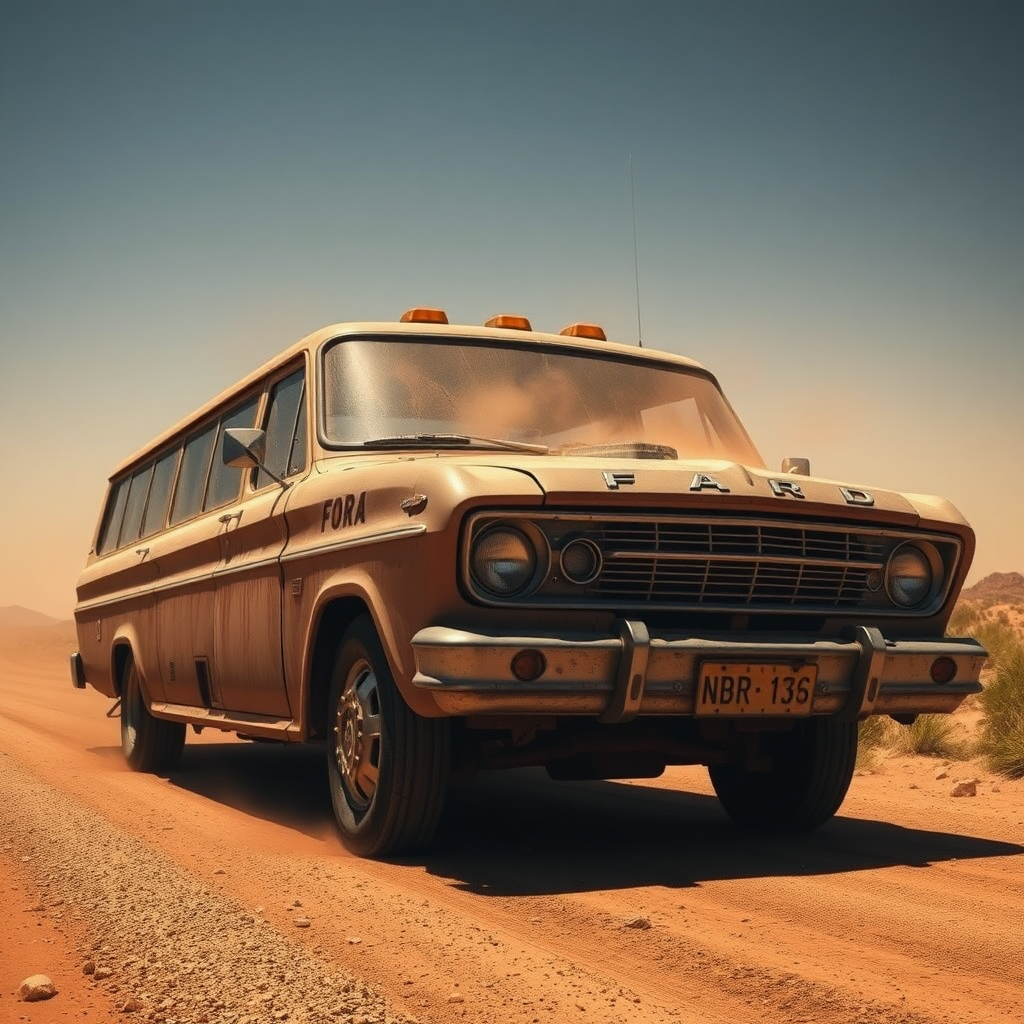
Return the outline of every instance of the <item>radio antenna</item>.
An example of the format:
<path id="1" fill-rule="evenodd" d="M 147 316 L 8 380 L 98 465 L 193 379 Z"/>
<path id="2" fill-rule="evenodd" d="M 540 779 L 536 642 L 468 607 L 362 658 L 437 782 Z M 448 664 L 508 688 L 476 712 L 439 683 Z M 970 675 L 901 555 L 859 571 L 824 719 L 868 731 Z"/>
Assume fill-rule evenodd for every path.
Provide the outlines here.
<path id="1" fill-rule="evenodd" d="M 641 305 L 639 283 L 637 236 L 632 154 L 628 154 L 628 164 L 632 219 L 634 267 L 634 277 L 636 304 L 638 341 L 638 347 L 642 347 Z"/>

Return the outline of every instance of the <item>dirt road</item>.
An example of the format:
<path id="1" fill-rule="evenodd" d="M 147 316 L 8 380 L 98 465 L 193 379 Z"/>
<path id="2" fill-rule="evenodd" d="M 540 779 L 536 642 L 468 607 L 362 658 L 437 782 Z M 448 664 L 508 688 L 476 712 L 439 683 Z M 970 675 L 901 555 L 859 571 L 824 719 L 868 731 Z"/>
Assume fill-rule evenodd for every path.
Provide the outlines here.
<path id="1" fill-rule="evenodd" d="M 27 640 L 0 651 L 0 920 L 0 1021 L 133 1020 L 185 1024 L 293 1021 L 635 1024 L 641 1022 L 814 1022 L 818 1024 L 1020 1024 L 1024 994 L 1024 784 L 999 781 L 973 765 L 952 765 L 947 779 L 935 779 L 939 763 L 918 757 L 888 760 L 873 774 L 858 774 L 840 818 L 809 838 L 752 837 L 730 827 L 700 770 L 676 770 L 650 784 L 557 784 L 534 772 L 490 776 L 452 795 L 437 850 L 417 859 L 380 863 L 351 858 L 334 835 L 321 752 L 190 734 L 182 766 L 167 778 L 133 774 L 122 765 L 116 721 L 105 717 L 109 702 L 92 691 L 72 690 L 60 644 Z M 15 992 L 23 976 L 43 972 L 61 991 L 46 1003 L 20 1003 Z M 969 774 L 981 779 L 976 798 L 953 799 L 950 783 Z"/>

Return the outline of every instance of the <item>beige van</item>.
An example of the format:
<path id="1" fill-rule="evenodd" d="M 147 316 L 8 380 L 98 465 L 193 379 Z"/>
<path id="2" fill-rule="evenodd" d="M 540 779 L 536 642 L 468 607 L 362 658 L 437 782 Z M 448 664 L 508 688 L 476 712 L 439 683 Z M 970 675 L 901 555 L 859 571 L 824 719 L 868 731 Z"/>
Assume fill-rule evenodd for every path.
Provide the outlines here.
<path id="1" fill-rule="evenodd" d="M 535 333 L 524 317 L 498 316 L 482 327 L 449 325 L 442 310 L 414 309 L 397 322 L 329 326 L 302 340 L 115 469 L 78 591 L 73 682 L 118 699 L 124 757 L 137 771 L 170 771 L 182 755 L 186 725 L 232 731 L 254 739 L 325 743 L 332 803 L 344 842 L 361 855 L 384 855 L 423 846 L 435 832 L 450 775 L 488 768 L 543 765 L 554 779 L 657 777 L 667 765 L 703 764 L 728 815 L 744 826 L 805 831 L 826 822 L 841 806 L 853 771 L 860 719 L 880 713 L 907 724 L 921 713 L 949 713 L 978 689 L 985 650 L 973 640 L 944 638 L 944 629 L 973 557 L 974 533 L 957 511 L 942 499 L 811 477 L 804 459 L 768 470 L 710 372 L 689 359 L 607 342 L 599 327 L 577 323 L 557 334 Z"/>

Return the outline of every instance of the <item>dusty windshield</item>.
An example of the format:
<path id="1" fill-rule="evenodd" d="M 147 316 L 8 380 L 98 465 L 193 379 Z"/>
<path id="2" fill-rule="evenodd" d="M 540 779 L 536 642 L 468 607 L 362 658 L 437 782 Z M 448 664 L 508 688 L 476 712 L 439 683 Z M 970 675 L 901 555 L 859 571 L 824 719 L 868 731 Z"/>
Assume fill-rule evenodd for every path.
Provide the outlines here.
<path id="1" fill-rule="evenodd" d="M 403 438 L 422 445 L 436 438 L 439 444 L 463 443 L 487 448 L 486 438 L 546 446 L 552 453 L 600 454 L 610 446 L 655 446 L 656 457 L 725 458 L 756 466 L 764 465 L 744 429 L 714 383 L 697 371 L 561 349 L 543 350 L 474 339 L 351 338 L 337 342 L 324 352 L 324 427 L 328 443 L 343 447 L 386 447 Z"/>

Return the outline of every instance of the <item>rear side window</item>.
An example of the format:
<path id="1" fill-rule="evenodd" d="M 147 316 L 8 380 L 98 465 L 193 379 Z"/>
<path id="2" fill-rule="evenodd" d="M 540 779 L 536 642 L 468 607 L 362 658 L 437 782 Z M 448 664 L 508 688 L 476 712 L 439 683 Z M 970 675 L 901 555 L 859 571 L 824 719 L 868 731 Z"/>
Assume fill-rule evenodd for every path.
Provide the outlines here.
<path id="1" fill-rule="evenodd" d="M 245 428 L 253 426 L 259 396 L 254 396 L 243 405 L 226 415 L 222 420 L 217 436 L 216 455 L 214 459 L 204 508 L 212 509 L 238 498 L 242 478 L 243 469 L 226 465 L 220 455 L 222 448 L 224 430 L 231 428 Z"/>
<path id="2" fill-rule="evenodd" d="M 169 498 L 179 451 L 175 448 L 156 461 L 142 528 L 142 537 L 148 537 L 163 527 L 167 514 Z"/>
<path id="3" fill-rule="evenodd" d="M 136 471 L 132 476 L 119 537 L 118 546 L 126 545 L 138 539 L 141 533 L 142 519 L 151 480 L 153 467 L 152 463 Z"/>
<path id="4" fill-rule="evenodd" d="M 125 477 L 115 483 L 109 492 L 106 509 L 97 544 L 97 553 L 102 554 L 116 546 L 117 540 L 119 534 L 129 487 L 130 478 Z"/>
<path id="5" fill-rule="evenodd" d="M 276 383 L 271 393 L 266 429 L 267 441 L 265 464 L 270 471 L 283 478 L 301 471 L 305 468 L 306 454 L 306 423 L 304 393 L 304 369 Z M 260 469 L 257 474 L 256 488 L 261 488 L 271 484 L 274 479 Z"/>
<path id="6" fill-rule="evenodd" d="M 175 493 L 170 521 L 173 525 L 201 512 L 202 501 L 217 433 L 217 422 L 208 425 L 204 430 L 188 439 L 185 443 L 178 483 Z"/>

